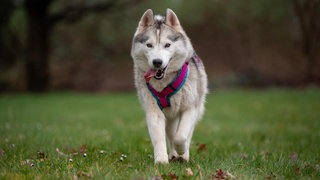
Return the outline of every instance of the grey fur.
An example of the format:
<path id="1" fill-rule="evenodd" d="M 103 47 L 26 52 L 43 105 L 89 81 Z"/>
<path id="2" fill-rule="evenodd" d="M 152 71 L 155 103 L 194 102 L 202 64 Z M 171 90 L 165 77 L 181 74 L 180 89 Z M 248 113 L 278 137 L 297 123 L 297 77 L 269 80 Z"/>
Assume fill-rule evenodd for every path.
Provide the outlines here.
<path id="1" fill-rule="evenodd" d="M 136 36 L 135 35 L 134 40 L 135 44 L 136 42 L 143 43 L 144 43 L 150 38 L 144 34 L 140 34 Z"/>

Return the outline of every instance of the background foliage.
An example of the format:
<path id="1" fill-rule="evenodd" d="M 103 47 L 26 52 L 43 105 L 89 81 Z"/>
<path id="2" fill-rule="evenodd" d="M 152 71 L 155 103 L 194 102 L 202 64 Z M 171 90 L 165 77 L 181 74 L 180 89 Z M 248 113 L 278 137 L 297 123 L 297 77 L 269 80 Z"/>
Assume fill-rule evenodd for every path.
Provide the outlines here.
<path id="1" fill-rule="evenodd" d="M 206 64 L 211 87 L 248 86 L 255 86 L 264 87 L 272 85 L 299 86 L 309 84 L 318 84 L 320 75 L 319 36 L 320 23 L 314 20 L 320 17 L 319 0 L 306 1 L 300 0 L 261 0 L 257 1 L 253 0 L 211 0 L 167 1 L 122 1 L 111 1 L 115 5 L 110 9 L 103 11 L 71 11 L 65 19 L 53 25 L 48 38 L 49 49 L 48 54 L 49 90 L 113 91 L 133 89 L 132 62 L 130 55 L 131 39 L 142 13 L 149 8 L 153 9 L 155 13 L 164 14 L 167 7 L 173 9 L 179 17 L 196 50 Z M 18 0 L 14 1 L 4 0 L 1 4 L 1 54 L 0 58 L 1 62 L 0 85 L 2 91 L 21 90 L 27 90 L 27 80 L 28 76 L 25 68 L 28 43 L 28 20 L 24 3 L 28 1 Z M 59 0 L 52 0 L 48 10 L 50 16 L 72 7 L 88 7 L 98 4 L 109 3 L 109 1 L 99 0 L 92 1 L 84 0 L 63 1 Z M 312 46 L 310 52 L 304 50 L 306 45 Z M 302 29 L 307 29 L 307 35 Z"/>

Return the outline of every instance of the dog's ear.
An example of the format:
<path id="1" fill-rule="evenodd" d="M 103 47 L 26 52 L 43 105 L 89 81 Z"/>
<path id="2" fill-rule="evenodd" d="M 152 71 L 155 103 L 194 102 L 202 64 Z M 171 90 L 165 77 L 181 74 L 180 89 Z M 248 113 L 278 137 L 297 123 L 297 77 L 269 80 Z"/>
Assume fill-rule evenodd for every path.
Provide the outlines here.
<path id="1" fill-rule="evenodd" d="M 174 28 L 174 29 L 178 31 L 182 30 L 180 23 L 176 15 L 172 10 L 168 8 L 166 12 L 166 19 L 165 23 L 170 26 Z"/>
<path id="2" fill-rule="evenodd" d="M 143 15 L 141 18 L 141 19 L 138 26 L 137 32 L 139 33 L 146 29 L 148 27 L 154 24 L 154 20 L 153 11 L 150 9 L 148 9 Z"/>

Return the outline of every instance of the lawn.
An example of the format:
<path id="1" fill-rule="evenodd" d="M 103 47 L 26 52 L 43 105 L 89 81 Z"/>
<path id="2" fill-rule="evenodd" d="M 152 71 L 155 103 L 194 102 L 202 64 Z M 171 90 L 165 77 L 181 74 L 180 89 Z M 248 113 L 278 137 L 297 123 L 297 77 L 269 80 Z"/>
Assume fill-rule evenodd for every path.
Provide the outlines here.
<path id="1" fill-rule="evenodd" d="M 205 116 L 196 128 L 191 147 L 191 159 L 189 163 L 173 162 L 166 166 L 153 164 L 153 150 L 148 134 L 143 113 L 135 93 L 119 94 L 51 93 L 38 95 L 26 94 L 0 96 L 0 179 L 56 179 L 60 178 L 69 179 L 83 178 L 104 179 L 150 179 L 160 177 L 167 179 L 200 179 L 221 178 L 228 174 L 229 179 L 232 175 L 238 179 L 320 179 L 320 89 L 312 88 L 307 88 L 302 90 L 282 89 L 254 90 L 230 90 L 213 92 L 208 96 Z M 221 169 L 220 173 L 215 171 Z"/>

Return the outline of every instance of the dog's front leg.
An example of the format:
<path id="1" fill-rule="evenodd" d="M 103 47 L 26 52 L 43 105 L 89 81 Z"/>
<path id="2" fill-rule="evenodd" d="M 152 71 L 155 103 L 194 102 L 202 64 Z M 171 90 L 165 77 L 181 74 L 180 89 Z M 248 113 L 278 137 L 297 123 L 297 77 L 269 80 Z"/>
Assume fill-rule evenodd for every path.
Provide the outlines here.
<path id="1" fill-rule="evenodd" d="M 168 157 L 166 145 L 165 123 L 165 118 L 163 114 L 153 113 L 147 113 L 146 120 L 147 118 L 147 124 L 150 136 L 154 149 L 154 156 L 155 164 L 167 164 L 168 162 Z"/>

